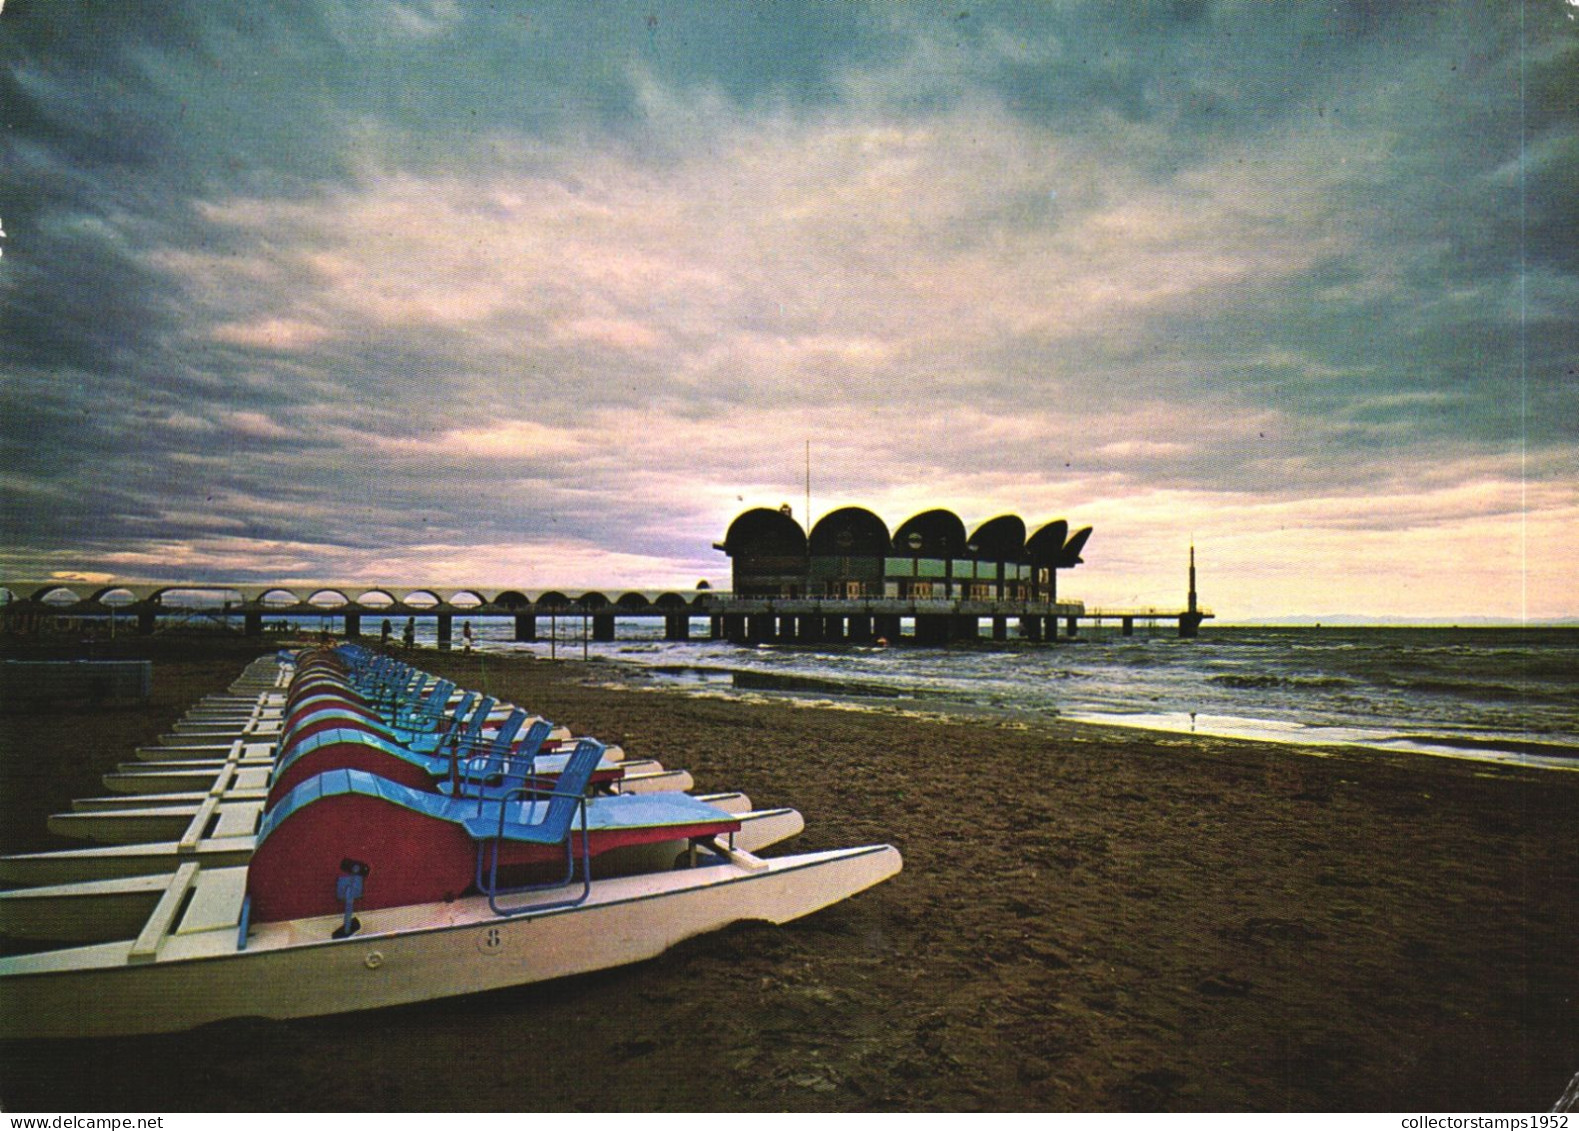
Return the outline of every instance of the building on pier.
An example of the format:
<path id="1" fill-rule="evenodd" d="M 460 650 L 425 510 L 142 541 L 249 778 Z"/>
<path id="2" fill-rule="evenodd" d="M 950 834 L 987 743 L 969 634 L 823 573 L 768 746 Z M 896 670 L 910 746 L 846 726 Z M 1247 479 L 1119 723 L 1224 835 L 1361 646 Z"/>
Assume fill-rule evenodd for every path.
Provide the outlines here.
<path id="1" fill-rule="evenodd" d="M 861 507 L 844 507 L 821 518 L 807 534 L 786 508 L 754 508 L 738 516 L 717 548 L 731 558 L 733 595 L 743 598 L 801 598 L 1057 602 L 1057 572 L 1082 563 L 1081 552 L 1092 531 L 1089 526 L 1070 536 L 1064 519 L 1045 524 L 1027 539 L 1025 521 L 1013 514 L 994 517 L 968 535 L 962 519 L 948 509 L 931 509 L 908 519 L 892 532 L 878 515 Z"/>

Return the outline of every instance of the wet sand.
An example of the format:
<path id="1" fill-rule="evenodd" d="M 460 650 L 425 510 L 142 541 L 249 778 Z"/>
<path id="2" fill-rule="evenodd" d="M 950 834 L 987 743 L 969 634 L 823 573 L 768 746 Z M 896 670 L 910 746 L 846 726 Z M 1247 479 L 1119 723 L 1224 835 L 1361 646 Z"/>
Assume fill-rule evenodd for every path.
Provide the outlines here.
<path id="1" fill-rule="evenodd" d="M 1549 1110 L 1579 1066 L 1579 775 L 1359 750 L 1326 751 L 1057 723 L 1029 725 L 686 697 L 682 693 L 608 688 L 609 665 L 419 652 L 418 664 L 695 775 L 698 790 L 742 789 L 760 806 L 793 805 L 805 815 L 807 832 L 779 852 L 887 841 L 906 856 L 899 878 L 786 928 L 746 925 L 685 943 L 650 963 L 561 982 L 359 1015 L 291 1022 L 238 1021 L 170 1037 L 0 1045 L 0 1104 L 8 1110 L 1520 1110 Z M 144 707 L 0 714 L 0 836 L 5 852 L 57 847 L 43 820 L 75 797 L 104 793 L 99 777 L 206 694 L 228 685 L 252 654 L 234 644 L 157 643 L 154 702 Z"/>

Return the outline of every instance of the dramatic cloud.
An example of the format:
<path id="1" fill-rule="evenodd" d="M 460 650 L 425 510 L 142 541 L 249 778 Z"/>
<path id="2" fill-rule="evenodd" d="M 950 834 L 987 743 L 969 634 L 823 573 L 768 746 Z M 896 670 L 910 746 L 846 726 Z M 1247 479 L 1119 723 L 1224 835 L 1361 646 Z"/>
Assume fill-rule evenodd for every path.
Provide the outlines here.
<path id="1" fill-rule="evenodd" d="M 1579 500 L 1573 491 L 1579 391 L 1579 29 L 1562 0 L 1503 5 L 993 4 L 949 11 L 920 5 L 562 5 L 495 12 L 453 2 L 78 5 L 46 16 L 26 4 L 0 14 L 4 253 L 0 261 L 4 577 L 71 569 L 153 579 L 297 579 L 640 586 L 727 582 L 727 561 L 710 547 L 745 506 L 801 504 L 809 442 L 814 511 L 865 504 L 894 524 L 938 504 L 973 523 L 1007 511 L 1098 528 L 1068 592 L 1098 603 L 1177 601 L 1192 537 L 1216 608 L 1237 620 L 1292 614 L 1579 616 Z"/>

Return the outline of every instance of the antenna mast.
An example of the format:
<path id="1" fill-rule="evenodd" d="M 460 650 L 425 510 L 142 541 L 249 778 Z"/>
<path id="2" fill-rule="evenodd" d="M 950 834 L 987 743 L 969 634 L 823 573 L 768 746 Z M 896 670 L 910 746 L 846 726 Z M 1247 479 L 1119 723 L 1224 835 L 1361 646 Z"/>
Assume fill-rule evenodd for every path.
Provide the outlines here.
<path id="1" fill-rule="evenodd" d="M 812 525 L 811 502 L 811 480 L 810 447 L 809 438 L 805 443 L 805 522 L 808 533 Z"/>

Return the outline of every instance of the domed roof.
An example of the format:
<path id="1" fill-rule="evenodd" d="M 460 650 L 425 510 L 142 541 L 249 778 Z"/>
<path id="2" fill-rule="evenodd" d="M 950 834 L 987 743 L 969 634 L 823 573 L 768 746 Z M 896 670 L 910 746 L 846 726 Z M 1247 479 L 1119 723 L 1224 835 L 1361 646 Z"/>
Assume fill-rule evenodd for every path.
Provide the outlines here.
<path id="1" fill-rule="evenodd" d="M 957 515 L 947 509 L 934 509 L 914 516 L 901 525 L 895 533 L 892 544 L 894 554 L 902 556 L 912 555 L 936 559 L 958 558 L 963 555 L 966 542 L 964 525 Z"/>
<path id="2" fill-rule="evenodd" d="M 731 556 L 739 554 L 755 554 L 773 556 L 805 555 L 807 548 L 807 538 L 799 523 L 785 512 L 758 507 L 747 511 L 738 516 L 730 526 L 724 542 L 718 547 Z"/>
<path id="3" fill-rule="evenodd" d="M 1084 528 L 1069 537 L 1067 521 L 1060 519 L 1045 525 L 1030 538 L 1026 545 L 1027 554 L 1032 564 L 1042 567 L 1069 568 L 1082 563 L 1080 553 L 1092 533 L 1093 527 Z"/>
<path id="4" fill-rule="evenodd" d="M 889 553 L 890 537 L 886 525 L 874 512 L 858 507 L 844 507 L 823 517 L 812 530 L 809 541 L 811 553 L 818 556 L 863 557 L 880 557 Z"/>
<path id="5" fill-rule="evenodd" d="M 1068 524 L 1066 520 L 1060 519 L 1046 524 L 1036 531 L 1028 540 L 1025 547 L 1028 558 L 1036 565 L 1054 565 L 1068 537 Z"/>
<path id="6" fill-rule="evenodd" d="M 971 536 L 968 545 L 975 547 L 971 555 L 978 559 L 991 561 L 1018 562 L 1024 554 L 1026 529 L 1023 521 L 1020 517 L 1010 514 L 994 518 L 981 525 Z"/>

